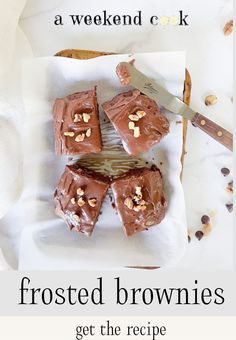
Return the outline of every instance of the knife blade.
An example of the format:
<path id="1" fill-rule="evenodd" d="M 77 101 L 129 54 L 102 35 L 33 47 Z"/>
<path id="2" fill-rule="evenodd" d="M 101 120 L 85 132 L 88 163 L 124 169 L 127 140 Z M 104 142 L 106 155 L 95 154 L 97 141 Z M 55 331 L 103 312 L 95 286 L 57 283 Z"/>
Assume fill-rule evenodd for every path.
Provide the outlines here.
<path id="1" fill-rule="evenodd" d="M 199 128 L 227 148 L 232 151 L 233 149 L 233 137 L 231 133 L 225 129 L 201 114 L 196 112 L 193 110 L 177 97 L 173 95 L 164 88 L 159 84 L 146 76 L 141 72 L 134 67 L 131 63 L 125 62 L 121 62 L 117 67 L 117 74 L 120 79 L 121 83 L 126 85 L 128 84 L 133 86 L 165 108 L 172 113 L 181 115 L 185 118 L 191 121 L 194 126 Z M 125 75 L 125 81 L 123 81 L 123 75 Z"/>

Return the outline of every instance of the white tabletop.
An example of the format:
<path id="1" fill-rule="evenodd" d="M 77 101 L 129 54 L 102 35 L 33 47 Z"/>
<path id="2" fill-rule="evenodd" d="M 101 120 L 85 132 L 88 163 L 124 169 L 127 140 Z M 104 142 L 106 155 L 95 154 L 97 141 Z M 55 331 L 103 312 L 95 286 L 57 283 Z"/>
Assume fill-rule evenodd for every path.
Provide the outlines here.
<path id="1" fill-rule="evenodd" d="M 188 69 L 192 79 L 192 86 L 191 107 L 232 131 L 233 107 L 231 98 L 233 94 L 233 78 L 232 74 L 233 62 L 233 35 L 226 37 L 223 33 L 224 24 L 233 17 L 231 0 L 178 0 L 174 2 L 170 0 L 135 0 L 121 0 L 115 3 L 107 0 L 95 1 L 90 0 L 82 1 L 64 1 L 60 0 L 42 1 L 30 0 L 21 17 L 20 26 L 29 42 L 35 56 L 45 56 L 52 55 L 60 50 L 69 48 L 88 49 L 103 51 L 111 51 L 121 53 L 182 50 L 186 51 Z M 213 269 L 228 269 L 232 267 L 233 247 L 232 241 L 233 235 L 233 214 L 226 209 L 225 204 L 232 201 L 232 197 L 226 190 L 227 183 L 232 179 L 232 154 L 212 139 L 189 124 L 183 182 L 185 194 L 188 226 L 193 232 L 192 240 L 189 245 L 187 253 L 179 265 L 180 268 Z M 73 14 L 99 14 L 105 9 L 112 14 L 136 14 L 138 10 L 142 10 L 143 16 L 143 25 L 138 27 L 120 26 L 105 27 L 99 26 L 73 26 L 70 21 L 68 15 Z M 3 253 L 9 253 L 13 246 L 14 255 L 8 255 L 8 261 L 14 268 L 17 264 L 17 241 L 20 237 L 19 228 L 11 235 L 7 227 L 11 222 L 7 216 L 0 225 L 4 238 L 0 243 Z M 151 15 L 164 16 L 178 15 L 179 9 L 189 15 L 187 19 L 190 26 L 181 27 L 175 26 L 151 26 L 148 20 Z M 200 241 L 195 238 L 194 232 L 202 228 L 200 217 L 205 214 L 210 214 L 212 218 L 212 230 L 209 236 L 205 237 Z M 218 103 L 211 107 L 207 107 L 204 103 L 204 97 L 209 94 L 215 94 L 218 98 Z M 55 26 L 53 22 L 56 14 L 63 14 L 64 26 Z M 231 171 L 230 176 L 224 177 L 221 173 L 221 167 L 228 167 Z M 13 241 L 7 240 L 13 234 Z"/>

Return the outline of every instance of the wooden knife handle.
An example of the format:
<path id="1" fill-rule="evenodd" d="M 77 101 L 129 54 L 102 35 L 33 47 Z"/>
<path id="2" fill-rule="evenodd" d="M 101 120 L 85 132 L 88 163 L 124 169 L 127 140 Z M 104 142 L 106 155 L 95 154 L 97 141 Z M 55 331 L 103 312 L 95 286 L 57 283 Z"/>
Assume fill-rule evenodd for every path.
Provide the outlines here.
<path id="1" fill-rule="evenodd" d="M 233 151 L 233 136 L 231 133 L 212 121 L 204 116 L 198 113 L 196 113 L 196 114 L 192 120 L 192 124 L 196 127 L 200 128 L 203 131 L 230 150 Z"/>

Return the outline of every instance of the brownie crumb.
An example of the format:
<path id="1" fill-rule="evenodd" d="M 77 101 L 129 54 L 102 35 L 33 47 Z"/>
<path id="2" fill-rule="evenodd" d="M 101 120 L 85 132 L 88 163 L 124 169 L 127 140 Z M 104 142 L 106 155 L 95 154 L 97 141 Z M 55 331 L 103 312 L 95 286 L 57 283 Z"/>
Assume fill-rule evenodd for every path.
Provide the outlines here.
<path id="1" fill-rule="evenodd" d="M 200 241 L 203 237 L 204 235 L 202 231 L 200 230 L 198 230 L 195 234 L 196 238 Z"/>
<path id="2" fill-rule="evenodd" d="M 210 220 L 210 217 L 207 215 L 203 215 L 201 218 L 202 225 L 203 224 L 209 224 Z"/>
<path id="3" fill-rule="evenodd" d="M 230 213 L 233 212 L 233 203 L 227 203 L 226 206 L 227 209 Z"/>
<path id="4" fill-rule="evenodd" d="M 230 170 L 228 168 L 224 167 L 221 169 L 221 172 L 225 178 L 227 176 L 230 174 Z"/>

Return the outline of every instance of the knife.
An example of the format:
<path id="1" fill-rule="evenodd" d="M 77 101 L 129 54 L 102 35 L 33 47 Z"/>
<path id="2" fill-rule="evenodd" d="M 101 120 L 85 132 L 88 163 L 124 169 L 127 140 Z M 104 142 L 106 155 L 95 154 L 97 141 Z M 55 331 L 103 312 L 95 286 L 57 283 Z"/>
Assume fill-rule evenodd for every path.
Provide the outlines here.
<path id="1" fill-rule="evenodd" d="M 135 68 L 132 63 L 125 62 L 121 62 L 117 67 L 117 74 L 120 79 L 121 83 L 125 85 L 131 85 L 133 86 L 154 100 L 169 111 L 176 114 L 182 115 L 182 117 L 187 119 L 191 121 L 194 126 L 199 128 L 220 143 L 233 152 L 233 135 L 228 131 L 203 115 L 194 111 L 182 101 L 178 98 L 170 93 L 156 82 L 151 80 L 142 73 Z"/>

